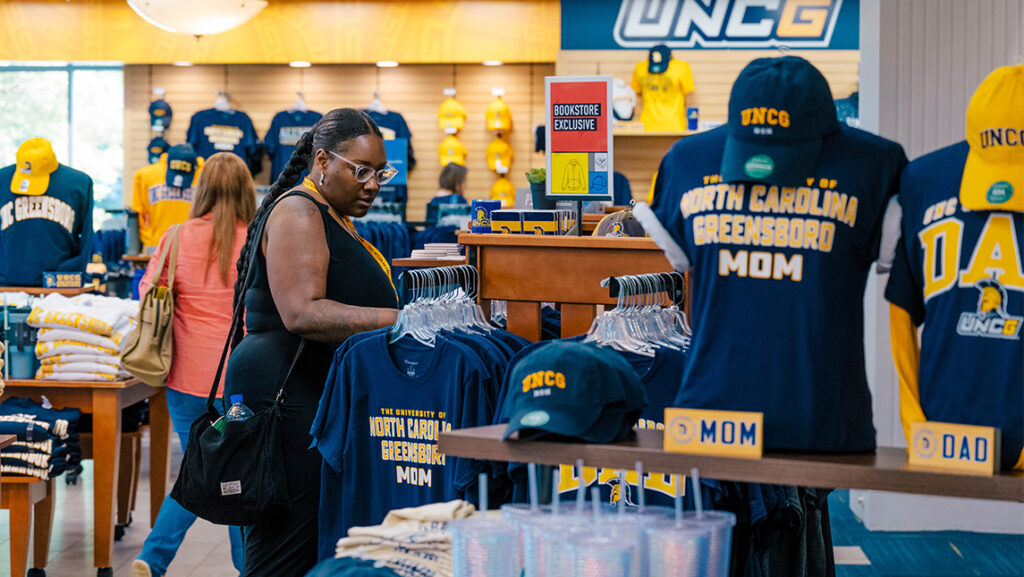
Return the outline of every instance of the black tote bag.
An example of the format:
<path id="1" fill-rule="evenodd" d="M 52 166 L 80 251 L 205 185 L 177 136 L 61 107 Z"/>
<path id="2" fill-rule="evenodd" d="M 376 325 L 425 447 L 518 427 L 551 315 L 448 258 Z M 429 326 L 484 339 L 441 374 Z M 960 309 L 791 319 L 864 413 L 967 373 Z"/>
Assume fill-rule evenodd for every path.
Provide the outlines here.
<path id="1" fill-rule="evenodd" d="M 280 408 L 286 386 L 305 346 L 305 339 L 300 342 L 273 404 L 244 421 L 217 421 L 222 418 L 213 405 L 231 344 L 244 309 L 244 295 L 250 286 L 265 224 L 270 211 L 283 196 L 270 207 L 258 226 L 249 251 L 250 257 L 247 276 L 243 284 L 242 295 L 233 313 L 232 328 L 227 338 L 203 415 L 192 424 L 179 474 L 170 495 L 185 509 L 215 524 L 242 526 L 253 525 L 282 510 L 287 505 L 287 490 Z"/>

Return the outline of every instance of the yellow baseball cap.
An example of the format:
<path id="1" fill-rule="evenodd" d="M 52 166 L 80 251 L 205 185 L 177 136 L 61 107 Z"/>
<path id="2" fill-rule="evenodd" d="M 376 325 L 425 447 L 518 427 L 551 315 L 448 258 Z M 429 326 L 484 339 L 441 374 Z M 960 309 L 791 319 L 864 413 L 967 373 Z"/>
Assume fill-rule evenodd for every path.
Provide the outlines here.
<path id="1" fill-rule="evenodd" d="M 514 155 L 513 150 L 506 141 L 497 136 L 488 146 L 486 150 L 487 162 L 489 169 L 498 171 L 499 166 L 506 171 L 510 168 Z"/>
<path id="2" fill-rule="evenodd" d="M 999 67 L 985 79 L 971 98 L 967 111 L 966 126 L 966 137 L 970 148 L 964 169 L 960 189 L 960 201 L 963 207 L 970 210 L 1006 210 L 1024 212 L 1024 65 Z"/>
<path id="3" fill-rule="evenodd" d="M 448 136 L 442 142 L 438 149 L 440 164 L 442 167 L 452 162 L 463 165 L 466 165 L 466 159 L 467 149 L 455 136 Z"/>
<path id="4" fill-rule="evenodd" d="M 511 112 L 507 104 L 500 98 L 490 102 L 486 110 L 486 124 L 488 130 L 510 131 L 512 127 L 512 123 Z"/>
<path id="5" fill-rule="evenodd" d="M 466 109 L 457 101 L 453 98 L 448 98 L 442 104 L 438 113 L 438 117 L 439 127 L 443 130 L 450 128 L 457 130 L 463 129 L 467 114 Z"/>
<path id="6" fill-rule="evenodd" d="M 10 189 L 12 193 L 37 196 L 45 193 L 49 186 L 50 176 L 58 167 L 58 163 L 50 142 L 43 138 L 37 137 L 26 140 L 20 145 L 16 154 L 16 168 L 11 182 Z"/>
<path id="7" fill-rule="evenodd" d="M 496 180 L 490 191 L 489 198 L 493 200 L 501 200 L 503 208 L 515 205 L 515 187 L 506 177 L 502 176 Z"/>

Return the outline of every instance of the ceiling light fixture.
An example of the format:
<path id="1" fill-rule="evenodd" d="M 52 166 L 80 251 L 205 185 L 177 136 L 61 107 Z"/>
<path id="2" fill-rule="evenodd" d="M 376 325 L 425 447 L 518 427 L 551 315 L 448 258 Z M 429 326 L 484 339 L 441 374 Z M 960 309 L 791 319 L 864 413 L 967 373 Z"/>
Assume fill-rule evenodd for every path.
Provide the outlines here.
<path id="1" fill-rule="evenodd" d="M 388 60 L 383 60 L 376 63 L 377 67 L 384 68 L 391 68 L 398 67 L 399 65 L 398 61 Z"/>
<path id="2" fill-rule="evenodd" d="M 172 66 L 183 67 L 189 67 L 193 66 L 193 63 L 189 61 L 174 61 Z"/>
<path id="3" fill-rule="evenodd" d="M 168 32 L 200 36 L 215 34 L 227 31 L 243 24 L 255 16 L 267 5 L 267 1 L 253 0 L 127 0 L 128 5 L 141 17 L 151 24 Z"/>
<path id="4" fill-rule="evenodd" d="M 504 63 L 500 60 L 486 60 L 481 63 L 485 66 L 500 66 Z"/>
<path id="5" fill-rule="evenodd" d="M 289 63 L 289 67 L 298 68 L 307 68 L 311 67 L 311 63 L 308 61 L 293 61 Z"/>

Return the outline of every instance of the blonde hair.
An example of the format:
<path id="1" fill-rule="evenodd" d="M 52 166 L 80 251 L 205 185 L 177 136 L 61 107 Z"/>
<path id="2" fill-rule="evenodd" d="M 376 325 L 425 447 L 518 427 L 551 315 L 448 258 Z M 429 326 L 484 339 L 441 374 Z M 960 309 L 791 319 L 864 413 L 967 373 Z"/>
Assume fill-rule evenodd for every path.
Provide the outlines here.
<path id="1" fill-rule="evenodd" d="M 250 223 L 256 210 L 256 199 L 255 186 L 247 165 L 241 158 L 232 153 L 216 153 L 204 162 L 190 208 L 190 218 L 199 218 L 213 212 L 213 231 L 207 257 L 207 274 L 215 260 L 222 280 L 227 285 L 229 271 L 235 260 L 234 247 L 238 223 Z"/>

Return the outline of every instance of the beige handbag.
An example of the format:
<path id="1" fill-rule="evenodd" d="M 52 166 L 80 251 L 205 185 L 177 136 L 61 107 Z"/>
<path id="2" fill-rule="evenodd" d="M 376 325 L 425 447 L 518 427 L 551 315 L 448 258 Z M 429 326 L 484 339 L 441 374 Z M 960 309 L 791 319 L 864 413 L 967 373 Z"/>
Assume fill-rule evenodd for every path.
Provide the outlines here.
<path id="1" fill-rule="evenodd" d="M 172 328 L 174 305 L 173 288 L 178 250 L 180 225 L 175 225 L 170 232 L 170 240 L 158 256 L 157 266 L 153 272 L 153 283 L 141 299 L 138 319 L 135 328 L 126 336 L 121 355 L 121 362 L 124 368 L 140 380 L 153 387 L 165 387 L 172 360 Z M 169 251 L 169 255 L 167 286 L 158 286 Z"/>

